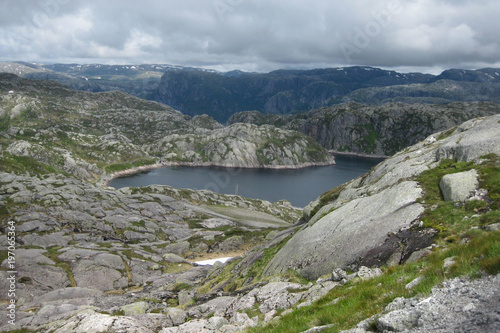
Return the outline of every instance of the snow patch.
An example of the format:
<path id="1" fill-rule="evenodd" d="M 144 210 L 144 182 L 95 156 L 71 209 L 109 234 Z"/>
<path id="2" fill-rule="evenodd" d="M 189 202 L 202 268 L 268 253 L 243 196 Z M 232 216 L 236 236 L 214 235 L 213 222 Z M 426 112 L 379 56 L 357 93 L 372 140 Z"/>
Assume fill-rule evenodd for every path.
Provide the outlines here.
<path id="1" fill-rule="evenodd" d="M 225 263 L 226 262 L 233 257 L 222 257 L 224 258 L 220 258 L 214 259 L 206 260 L 194 262 L 194 264 L 201 265 L 213 265 L 217 262 Z"/>

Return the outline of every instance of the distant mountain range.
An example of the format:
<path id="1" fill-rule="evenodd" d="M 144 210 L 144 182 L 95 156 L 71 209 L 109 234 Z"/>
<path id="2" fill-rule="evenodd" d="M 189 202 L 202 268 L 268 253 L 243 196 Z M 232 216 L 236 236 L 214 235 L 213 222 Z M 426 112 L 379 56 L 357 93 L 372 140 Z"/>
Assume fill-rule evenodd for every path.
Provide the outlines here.
<path id="1" fill-rule="evenodd" d="M 211 71 L 202 69 L 168 65 L 113 65 L 91 64 L 86 65 L 74 64 L 47 64 L 20 62 L 4 62 L 0 64 L 0 72 L 6 72 L 18 75 L 24 78 L 47 80 L 54 80 L 66 85 L 73 89 L 92 92 L 117 91 L 122 91 L 141 98 L 153 100 L 155 96 L 163 74 L 168 71 Z"/>
<path id="2" fill-rule="evenodd" d="M 225 122 L 234 113 L 253 110 L 271 114 L 283 114 L 298 113 L 351 101 L 376 105 L 392 102 L 444 104 L 456 101 L 488 101 L 500 103 L 500 69 L 490 68 L 475 70 L 449 69 L 438 75 L 415 73 L 402 73 L 370 67 L 358 66 L 351 67 L 307 70 L 279 70 L 268 73 L 248 73 L 240 71 L 222 72 L 195 68 L 165 65 L 93 65 L 61 64 L 49 65 L 18 62 L 0 63 L 0 71 L 10 72 L 26 78 L 56 80 L 75 89 L 95 92 L 114 90 L 122 91 L 139 97 L 164 103 L 188 115 L 208 114 L 220 122 Z"/>

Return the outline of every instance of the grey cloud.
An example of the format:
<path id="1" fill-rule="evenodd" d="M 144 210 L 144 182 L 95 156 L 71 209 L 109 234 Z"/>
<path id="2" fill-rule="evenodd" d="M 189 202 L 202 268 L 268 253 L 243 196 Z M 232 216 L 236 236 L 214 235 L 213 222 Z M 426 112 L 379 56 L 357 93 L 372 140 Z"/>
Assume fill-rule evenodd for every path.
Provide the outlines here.
<path id="1" fill-rule="evenodd" d="M 4 1 L 0 3 L 0 60 L 20 60 L 54 62 L 64 61 L 114 63 L 168 63 L 189 66 L 203 66 L 221 69 L 236 69 L 266 71 L 279 68 L 303 68 L 353 65 L 357 64 L 399 68 L 460 67 L 494 66 L 500 64 L 500 19 L 500 3 L 496 0 L 399 0 L 344 0 L 338 1 L 316 0 L 311 1 L 239 0 L 134 1 L 33 0 L 29 1 Z"/>

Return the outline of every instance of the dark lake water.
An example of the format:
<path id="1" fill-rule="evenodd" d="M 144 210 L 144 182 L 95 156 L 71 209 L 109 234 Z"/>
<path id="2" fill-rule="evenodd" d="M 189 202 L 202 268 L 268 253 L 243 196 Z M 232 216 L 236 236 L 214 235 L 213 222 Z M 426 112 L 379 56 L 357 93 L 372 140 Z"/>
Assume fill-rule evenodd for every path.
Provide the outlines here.
<path id="1" fill-rule="evenodd" d="M 310 167 L 301 169 L 285 170 L 261 169 L 224 168 L 216 167 L 165 167 L 146 172 L 112 180 L 109 185 L 116 188 L 145 186 L 154 184 L 171 186 L 177 188 L 186 188 L 198 190 L 205 189 L 226 194 L 238 194 L 245 197 L 264 199 L 272 202 L 284 199 L 289 200 L 294 206 L 305 207 L 309 202 L 314 200 L 322 194 L 336 186 L 351 180 L 365 173 L 382 160 L 356 157 L 336 156 L 336 164 L 331 166 L 317 167 Z"/>

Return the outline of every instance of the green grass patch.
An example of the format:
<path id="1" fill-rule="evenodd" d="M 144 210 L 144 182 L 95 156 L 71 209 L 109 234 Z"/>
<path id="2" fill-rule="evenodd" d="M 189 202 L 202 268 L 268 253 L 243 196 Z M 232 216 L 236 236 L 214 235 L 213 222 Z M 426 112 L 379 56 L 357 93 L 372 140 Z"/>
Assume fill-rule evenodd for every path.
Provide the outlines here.
<path id="1" fill-rule="evenodd" d="M 456 131 L 457 127 L 453 128 L 443 132 L 435 139 L 439 140 L 437 141 L 445 139 L 449 137 Z"/>
<path id="2" fill-rule="evenodd" d="M 480 182 L 482 187 L 488 190 L 490 199 L 492 200 L 492 209 L 499 210 L 500 208 L 500 157 L 493 155 L 482 156 L 487 160 L 480 166 L 481 175 L 480 173 Z"/>
<path id="3" fill-rule="evenodd" d="M 25 156 L 16 156 L 6 152 L 5 151 L 0 159 L 0 171 L 10 173 L 22 174 L 27 172 L 31 175 L 59 174 L 62 174 L 68 175 L 63 171 L 47 164 L 43 163 L 39 161 L 34 158 Z"/>
<path id="4" fill-rule="evenodd" d="M 193 267 L 189 264 L 185 263 L 178 264 L 170 263 L 163 263 L 165 267 L 163 272 L 166 274 L 172 274 L 181 273 L 186 271 L 192 268 Z"/>
<path id="5" fill-rule="evenodd" d="M 491 211 L 484 214 L 479 217 L 479 224 L 483 226 L 495 223 L 499 223 L 500 221 L 500 211 L 498 210 L 493 210 L 495 211 Z"/>
<path id="6" fill-rule="evenodd" d="M 8 258 L 8 250 L 0 250 L 0 264 L 6 259 Z"/>
<path id="7" fill-rule="evenodd" d="M 214 277 L 209 277 L 202 286 L 197 289 L 200 294 L 207 293 L 220 288 L 227 292 L 237 290 L 243 287 L 243 285 L 256 284 L 262 281 L 271 279 L 273 277 L 264 277 L 263 274 L 264 269 L 276 254 L 286 243 L 291 237 L 291 235 L 281 241 L 279 244 L 271 248 L 264 249 L 260 258 L 244 272 L 235 273 L 236 266 L 239 264 L 240 260 L 236 260 L 228 264 Z M 285 275 L 291 282 L 305 282 L 305 279 L 297 273 L 289 270 Z"/>
<path id="8" fill-rule="evenodd" d="M 210 292 L 219 287 L 223 286 L 225 283 L 234 279 L 234 275 L 232 272 L 235 267 L 241 260 L 235 260 L 230 263 L 225 265 L 223 269 L 214 276 L 209 276 L 200 287 L 197 288 L 197 292 L 200 294 L 205 294 Z"/>
<path id="9" fill-rule="evenodd" d="M 193 286 L 189 284 L 185 283 L 178 283 L 174 285 L 172 289 L 174 291 L 189 290 L 193 288 Z"/>
<path id="10" fill-rule="evenodd" d="M 131 222 L 132 225 L 136 227 L 145 227 L 146 223 L 144 220 L 141 220 L 137 222 Z"/>
<path id="11" fill-rule="evenodd" d="M 66 273 L 72 287 L 77 287 L 77 284 L 72 271 L 71 268 L 70 264 L 59 259 L 58 256 L 60 254 L 59 251 L 62 247 L 58 246 L 53 246 L 48 248 L 47 249 L 47 253 L 43 255 L 45 255 L 56 263 L 56 267 L 62 268 Z"/>
<path id="12" fill-rule="evenodd" d="M 309 217 L 310 218 L 314 216 L 322 207 L 336 200 L 342 191 L 345 189 L 346 185 L 342 184 L 322 194 L 319 199 L 319 203 L 312 211 Z"/>
<path id="13" fill-rule="evenodd" d="M 433 204 L 442 201 L 442 196 L 441 192 L 439 188 L 439 183 L 441 179 L 444 175 L 466 171 L 476 168 L 472 162 L 459 162 L 452 160 L 444 160 L 439 166 L 433 169 L 425 171 L 418 176 L 417 180 L 425 190 L 425 202 L 428 204 Z"/>
<path id="14" fill-rule="evenodd" d="M 6 205 L 2 204 L 0 204 L 0 222 L 5 221 L 5 223 L 6 223 L 10 216 L 10 214 Z M 3 225 L 3 223 L 0 223 L 0 225 Z"/>
<path id="15" fill-rule="evenodd" d="M 125 314 L 124 310 L 116 310 L 118 311 L 114 311 L 112 314 L 112 316 L 124 316 Z"/>

